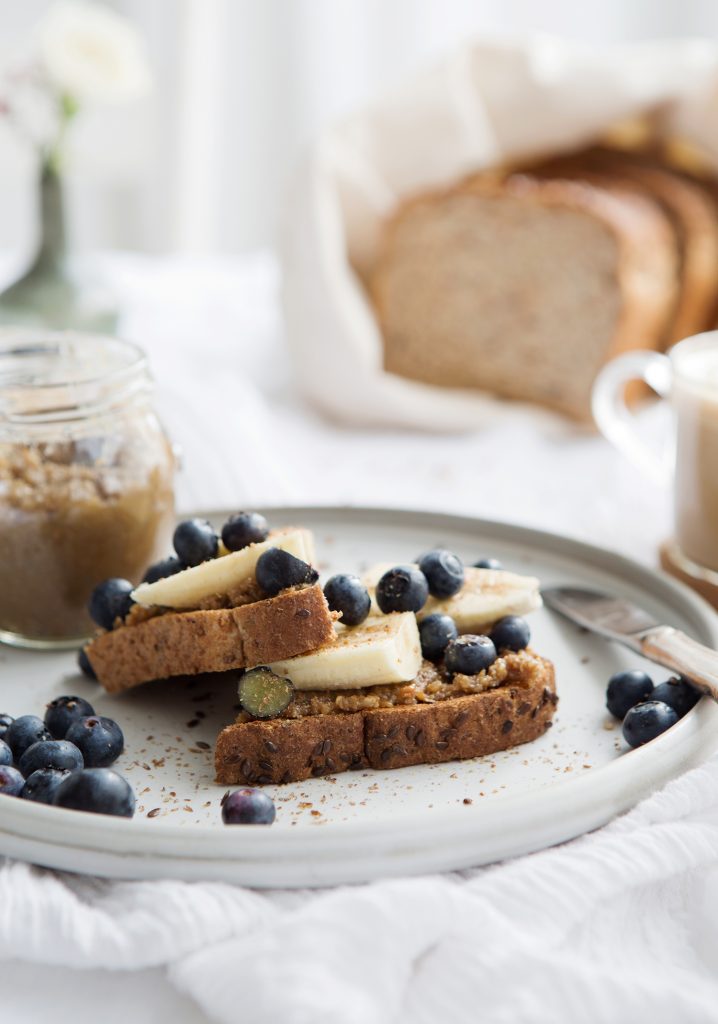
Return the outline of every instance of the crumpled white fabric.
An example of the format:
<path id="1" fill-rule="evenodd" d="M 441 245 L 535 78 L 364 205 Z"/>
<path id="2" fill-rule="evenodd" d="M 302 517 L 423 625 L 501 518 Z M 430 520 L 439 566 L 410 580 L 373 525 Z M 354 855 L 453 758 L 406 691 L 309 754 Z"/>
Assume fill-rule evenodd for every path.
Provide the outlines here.
<path id="1" fill-rule="evenodd" d="M 691 141 L 718 165 L 718 45 L 712 40 L 689 40 L 597 46 L 545 36 L 508 42 L 479 42 L 469 45 L 352 116 L 327 129 L 314 146 L 291 195 L 283 254 L 283 300 L 287 334 L 298 384 L 315 406 L 335 419 L 350 424 L 399 426 L 441 431 L 460 431 L 484 426 L 516 410 L 482 393 L 432 387 L 383 372 L 381 335 L 361 279 L 372 264 L 383 219 L 403 196 L 456 181 L 469 172 L 495 163 L 573 147 L 591 139 L 615 123 L 648 112 L 657 132 Z"/>
<path id="2" fill-rule="evenodd" d="M 115 883 L 56 875 L 13 862 L 0 868 L 0 958 L 18 957 L 36 963 L 126 971 L 164 964 L 174 985 L 195 1000 L 210 1018 L 224 1024 L 336 1024 L 434 1024 L 438 1021 L 539 1024 L 560 1021 L 596 1024 L 649 1020 L 654 1024 L 709 1024 L 718 1018 L 718 758 L 674 782 L 605 829 L 561 847 L 490 868 L 453 875 L 387 881 L 314 893 L 252 892 L 223 884 Z"/>

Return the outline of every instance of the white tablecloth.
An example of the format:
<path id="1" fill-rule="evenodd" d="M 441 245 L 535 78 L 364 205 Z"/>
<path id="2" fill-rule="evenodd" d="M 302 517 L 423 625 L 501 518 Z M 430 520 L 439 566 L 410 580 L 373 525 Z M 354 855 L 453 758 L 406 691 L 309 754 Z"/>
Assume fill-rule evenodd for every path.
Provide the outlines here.
<path id="1" fill-rule="evenodd" d="M 6 863 L 0 871 L 0 1020 L 71 1022 L 264 1022 L 491 1022 L 718 1021 L 718 796 L 718 764 L 687 775 L 627 816 L 593 836 L 510 864 L 453 876 L 390 882 L 326 893 L 258 894 L 220 885 L 98 883 Z M 538 526 L 606 545 L 653 564 L 657 542 L 670 531 L 669 495 L 637 475 L 599 437 L 576 431 L 548 415 L 523 413 L 479 434 L 451 437 L 393 432 L 357 432 L 329 425 L 293 397 L 282 344 L 277 301 L 277 269 L 271 257 L 204 262 L 117 255 L 107 261 L 127 309 L 123 332 L 149 349 L 166 423 L 185 454 L 178 498 L 182 509 L 289 502 L 381 504 L 463 512 Z M 647 418 L 652 437 L 664 426 L 658 411 Z"/>

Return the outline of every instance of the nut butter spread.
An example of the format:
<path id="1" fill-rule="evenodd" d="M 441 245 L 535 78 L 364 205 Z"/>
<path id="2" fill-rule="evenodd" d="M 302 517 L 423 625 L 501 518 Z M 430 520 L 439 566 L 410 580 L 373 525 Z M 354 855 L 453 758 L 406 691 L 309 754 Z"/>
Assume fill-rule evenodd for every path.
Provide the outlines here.
<path id="1" fill-rule="evenodd" d="M 335 691 L 297 691 L 292 702 L 282 714 L 283 718 L 301 718 L 313 715 L 337 714 L 405 705 L 426 704 L 477 693 L 503 685 L 531 686 L 544 670 L 543 662 L 529 649 L 516 652 L 505 652 L 489 668 L 474 676 L 458 674 L 451 677 L 440 667 L 425 660 L 416 678 L 411 682 Z M 241 711 L 236 722 L 250 721 L 252 717 Z"/>
<path id="2" fill-rule="evenodd" d="M 33 403 L 32 416 L 2 414 L 12 406 L 2 404 L 3 377 L 0 372 L 0 631 L 6 640 L 47 643 L 83 639 L 94 629 L 85 608 L 94 584 L 113 575 L 137 581 L 149 564 L 168 549 L 173 525 L 173 454 L 141 384 L 133 391 L 117 394 L 106 388 L 100 403 L 84 392 L 82 403 L 71 409 L 53 407 L 56 386 L 38 414 L 37 390 L 28 390 Z M 90 337 L 97 346 L 106 341 L 121 347 L 122 343 Z M 0 336 L 0 371 L 4 353 Z M 66 342 L 54 346 L 60 351 Z"/>

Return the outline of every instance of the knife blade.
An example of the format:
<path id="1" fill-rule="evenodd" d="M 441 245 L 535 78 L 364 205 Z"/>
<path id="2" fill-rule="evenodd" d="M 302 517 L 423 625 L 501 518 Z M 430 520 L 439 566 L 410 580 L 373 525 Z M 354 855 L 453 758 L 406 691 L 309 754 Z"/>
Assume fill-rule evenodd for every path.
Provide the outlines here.
<path id="1" fill-rule="evenodd" d="M 542 596 L 547 606 L 580 626 L 625 646 L 654 662 L 670 669 L 687 679 L 703 692 L 718 700 L 718 653 L 705 645 L 699 643 L 678 629 L 660 622 L 642 607 L 622 597 L 575 586 L 542 588 Z"/>

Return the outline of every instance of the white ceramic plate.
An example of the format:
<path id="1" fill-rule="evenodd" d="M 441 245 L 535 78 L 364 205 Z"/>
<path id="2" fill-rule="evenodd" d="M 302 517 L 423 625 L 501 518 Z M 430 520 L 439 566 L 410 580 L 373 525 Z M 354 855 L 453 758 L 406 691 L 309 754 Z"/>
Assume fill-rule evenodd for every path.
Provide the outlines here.
<path id="1" fill-rule="evenodd" d="M 82 814 L 8 798 L 0 801 L 0 853 L 52 867 L 114 877 L 145 878 L 221 879 L 253 886 L 316 886 L 467 867 L 535 850 L 570 838 L 601 825 L 682 771 L 703 761 L 718 745 L 718 708 L 706 698 L 671 730 L 644 747 L 628 752 L 617 725 L 608 720 L 603 703 L 608 676 L 622 667 L 648 667 L 658 681 L 668 673 L 543 611 L 532 614 L 533 647 L 556 663 L 560 701 L 553 728 L 537 741 L 488 758 L 383 772 L 354 772 L 282 787 L 266 787 L 277 804 L 277 821 L 270 827 L 225 827 L 220 820 L 220 800 L 225 788 L 213 783 L 212 745 L 219 728 L 233 720 L 236 688 L 225 681 L 154 684 L 115 699 L 76 673 L 73 653 L 42 653 L 0 648 L 1 712 L 40 714 L 51 697 L 72 692 L 89 698 L 98 712 L 117 718 L 125 731 L 127 750 L 117 765 L 134 784 L 139 806 L 134 820 Z M 621 556 L 561 537 L 504 524 L 439 514 L 382 510 L 301 508 L 265 510 L 273 525 L 302 524 L 314 530 L 323 573 L 361 570 L 376 561 L 406 561 L 437 543 L 457 551 L 468 563 L 488 554 L 499 558 L 508 569 L 538 575 L 544 584 L 583 583 L 625 595 L 645 605 L 659 620 L 678 626 L 702 642 L 718 647 L 718 616 L 686 588 Z M 227 516 L 219 513 L 211 517 L 219 525 Z"/>

